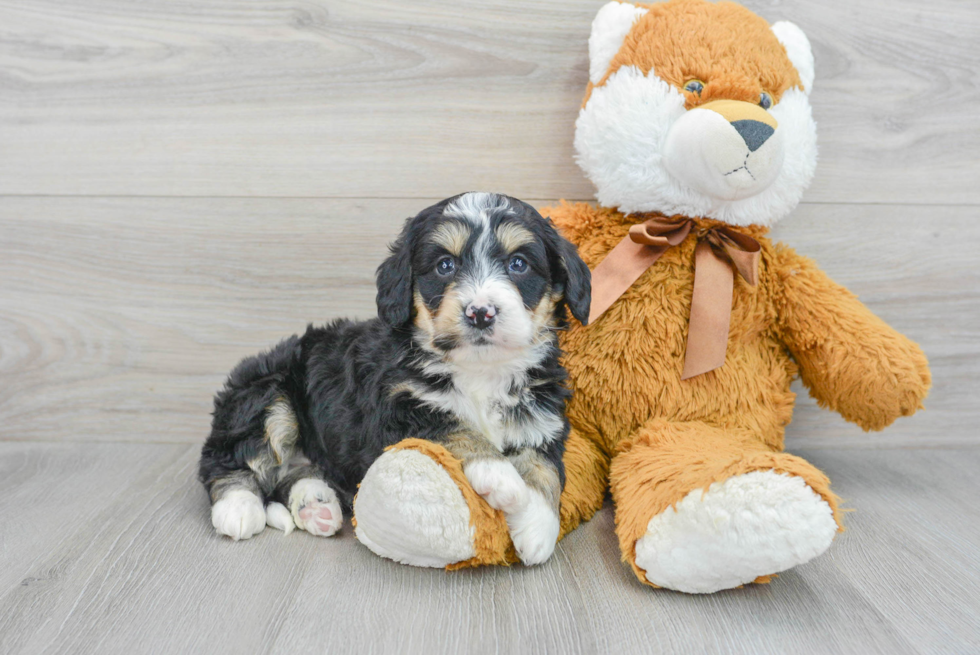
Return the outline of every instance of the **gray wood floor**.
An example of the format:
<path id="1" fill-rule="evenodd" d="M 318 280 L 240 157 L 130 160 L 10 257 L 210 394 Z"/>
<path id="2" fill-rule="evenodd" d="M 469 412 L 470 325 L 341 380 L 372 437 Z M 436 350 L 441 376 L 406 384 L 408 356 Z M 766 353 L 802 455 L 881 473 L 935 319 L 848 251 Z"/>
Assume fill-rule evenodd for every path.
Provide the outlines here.
<path id="1" fill-rule="evenodd" d="M 315 321 L 373 314 L 373 271 L 402 220 L 434 200 L 468 189 L 501 190 L 539 204 L 591 197 L 592 189 L 572 161 L 572 128 L 586 81 L 588 25 L 603 0 L 426 0 L 420 1 L 232 0 L 0 0 L 0 653 L 349 652 L 980 653 L 980 429 L 980 115 L 980 4 L 958 0 L 798 0 L 745 2 L 769 20 L 793 19 L 813 42 L 818 72 L 812 100 L 820 129 L 821 163 L 802 205 L 774 234 L 817 261 L 893 325 L 921 343 L 931 360 L 935 384 L 925 410 L 880 434 L 866 435 L 801 395 L 787 445 L 825 470 L 851 509 L 846 530 L 826 555 L 767 584 L 701 597 L 644 589 L 619 561 L 610 507 L 567 538 L 546 566 L 444 573 L 399 566 L 375 557 L 344 531 L 332 540 L 270 531 L 238 545 L 212 535 L 205 496 L 194 478 L 196 454 L 208 428 L 211 395 L 236 361 Z"/>
<path id="2" fill-rule="evenodd" d="M 644 588 L 621 563 L 609 506 L 562 542 L 548 565 L 530 569 L 519 567 L 446 572 L 401 566 L 376 557 L 354 539 L 348 525 L 337 538 L 324 539 L 297 532 L 287 537 L 271 528 L 246 543 L 217 538 L 209 526 L 207 499 L 194 479 L 198 447 L 184 444 L 106 444 L 0 443 L 0 504 L 4 566 L 0 572 L 0 653 L 254 652 L 601 653 L 925 653 L 976 652 L 980 647 L 977 589 L 980 579 L 980 512 L 975 501 L 978 449 L 805 449 L 797 451 L 834 476 L 838 490 L 858 510 L 848 515 L 848 528 L 825 556 L 780 576 L 775 582 L 702 597 Z"/>

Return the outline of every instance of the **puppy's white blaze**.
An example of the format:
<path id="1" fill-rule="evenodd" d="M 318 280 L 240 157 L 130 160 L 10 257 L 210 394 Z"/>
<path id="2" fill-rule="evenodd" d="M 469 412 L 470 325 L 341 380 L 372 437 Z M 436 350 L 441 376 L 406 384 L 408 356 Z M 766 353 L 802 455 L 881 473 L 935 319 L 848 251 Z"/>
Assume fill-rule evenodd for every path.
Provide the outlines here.
<path id="1" fill-rule="evenodd" d="M 483 192 L 470 192 L 461 196 L 449 204 L 443 214 L 465 219 L 477 226 L 485 226 L 489 224 L 489 214 L 510 210 L 510 205 L 505 198 L 496 194 Z"/>
<path id="2" fill-rule="evenodd" d="M 560 520 L 558 515 L 539 491 L 528 488 L 528 503 L 520 511 L 510 514 L 505 514 L 510 534 L 518 555 L 523 563 L 528 566 L 544 563 L 552 554 L 556 545 L 560 529 Z"/>
<path id="3" fill-rule="evenodd" d="M 245 489 L 231 489 L 223 494 L 221 498 L 212 506 L 211 513 L 212 525 L 219 534 L 228 536 L 236 541 L 249 538 L 263 530 L 266 525 L 266 515 L 261 499 L 254 493 Z"/>
<path id="4" fill-rule="evenodd" d="M 674 123 L 686 114 L 685 100 L 680 92 L 656 76 L 653 70 L 645 76 L 636 66 L 624 66 L 611 75 L 604 85 L 595 88 L 586 106 L 581 110 L 576 124 L 575 147 L 579 165 L 596 186 L 598 203 L 628 213 L 658 211 L 667 214 L 710 217 L 738 226 L 757 225 L 772 226 L 796 207 L 812 177 L 816 166 L 816 130 L 806 93 L 796 88 L 787 90 L 770 112 L 778 122 L 782 141 L 783 159 L 771 184 L 751 196 L 732 199 L 720 199 L 692 186 L 669 172 L 664 162 L 666 139 Z"/>
<path id="5" fill-rule="evenodd" d="M 531 490 L 512 464 L 506 460 L 495 460 L 481 459 L 468 463 L 464 468 L 464 473 L 474 490 L 484 498 L 491 507 L 507 513 L 517 512 L 525 508 L 529 500 Z"/>

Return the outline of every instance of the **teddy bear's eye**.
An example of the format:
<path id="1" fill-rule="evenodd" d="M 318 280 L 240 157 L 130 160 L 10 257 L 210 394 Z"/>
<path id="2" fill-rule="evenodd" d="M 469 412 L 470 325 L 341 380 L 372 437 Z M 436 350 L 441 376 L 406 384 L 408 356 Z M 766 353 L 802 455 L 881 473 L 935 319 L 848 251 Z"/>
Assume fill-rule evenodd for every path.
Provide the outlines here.
<path id="1" fill-rule="evenodd" d="M 694 79 L 687 82 L 684 86 L 684 90 L 693 93 L 700 95 L 704 87 L 704 85 L 702 81 Z"/>
<path id="2" fill-rule="evenodd" d="M 764 109 L 768 110 L 772 105 L 773 103 L 771 95 L 763 91 L 760 95 L 759 105 Z"/>

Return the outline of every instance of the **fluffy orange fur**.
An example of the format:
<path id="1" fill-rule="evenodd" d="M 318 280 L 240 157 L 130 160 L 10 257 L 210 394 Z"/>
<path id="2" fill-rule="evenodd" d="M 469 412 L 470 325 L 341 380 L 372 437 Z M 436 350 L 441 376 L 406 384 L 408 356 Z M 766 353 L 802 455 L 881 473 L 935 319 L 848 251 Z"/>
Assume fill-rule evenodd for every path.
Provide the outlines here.
<path id="1" fill-rule="evenodd" d="M 826 476 L 803 459 L 782 452 L 784 429 L 791 419 L 794 397 L 789 385 L 798 372 L 816 400 L 866 429 L 880 429 L 919 408 L 931 383 L 926 358 L 917 345 L 888 327 L 844 288 L 835 284 L 809 260 L 785 246 L 771 243 L 762 228 L 745 228 L 762 246 L 759 285 L 753 288 L 737 277 L 726 361 L 722 368 L 686 381 L 680 381 L 694 273 L 694 238 L 670 250 L 594 325 L 573 328 L 564 339 L 565 361 L 576 390 L 568 412 L 574 426 L 588 425 L 611 464 L 610 483 L 617 511 L 616 524 L 623 555 L 643 582 L 646 578 L 633 562 L 633 548 L 652 517 L 682 499 L 689 492 L 742 473 L 763 469 L 801 476 L 831 507 L 840 526 L 839 504 Z M 594 267 L 639 218 L 584 204 L 566 204 L 544 210 L 579 248 L 586 263 Z M 706 227 L 717 224 L 710 220 L 697 221 Z"/>
<path id="2" fill-rule="evenodd" d="M 745 229 L 762 244 L 759 285 L 753 288 L 737 277 L 726 362 L 721 369 L 681 382 L 694 268 L 694 237 L 667 251 L 596 323 L 586 327 L 577 324 L 564 336 L 565 363 L 576 390 L 568 411 L 573 428 L 565 459 L 567 482 L 562 498 L 562 535 L 593 515 L 601 505 L 608 480 L 616 506 L 616 528 L 624 558 L 645 583 L 646 578 L 634 562 L 634 547 L 651 518 L 695 490 L 749 471 L 769 470 L 798 476 L 827 501 L 840 525 L 839 503 L 825 475 L 801 458 L 782 452 L 784 430 L 790 420 L 795 397 L 789 386 L 798 372 L 819 404 L 836 410 L 866 430 L 879 429 L 919 408 L 931 382 L 926 358 L 917 345 L 888 327 L 845 289 L 832 282 L 810 260 L 766 238 L 764 228 Z M 578 248 L 583 258 L 593 269 L 639 218 L 589 204 L 564 204 L 543 210 Z M 482 511 L 484 500 L 467 497 L 477 534 L 507 534 L 502 516 Z M 503 537 L 464 565 L 505 563 L 509 539 Z M 715 221 L 699 219 L 700 226 L 718 225 Z M 460 472 L 457 477 L 463 489 L 469 488 Z"/>
<path id="3" fill-rule="evenodd" d="M 688 109 L 716 99 L 739 100 L 756 103 L 761 92 L 767 91 L 777 103 L 784 91 L 794 86 L 802 86 L 799 75 L 765 20 L 740 5 L 731 2 L 707 3 L 700 0 L 674 0 L 670 2 L 639 6 L 649 9 L 627 36 L 600 84 L 622 66 L 635 66 L 645 73 L 654 70 L 657 76 L 679 89 L 692 79 L 702 80 L 705 89 L 699 94 L 685 92 Z M 589 83 L 583 105 L 589 100 L 593 86 Z"/>

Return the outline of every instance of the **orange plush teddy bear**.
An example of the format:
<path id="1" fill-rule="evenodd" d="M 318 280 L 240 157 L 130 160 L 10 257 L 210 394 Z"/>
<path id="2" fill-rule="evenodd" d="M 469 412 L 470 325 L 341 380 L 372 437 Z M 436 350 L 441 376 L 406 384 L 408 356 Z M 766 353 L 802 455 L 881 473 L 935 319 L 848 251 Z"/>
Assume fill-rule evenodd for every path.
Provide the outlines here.
<path id="1" fill-rule="evenodd" d="M 792 23 L 769 24 L 738 4 L 675 0 L 650 6 L 611 2 L 598 11 L 589 42 L 590 78 L 574 139 L 580 165 L 597 187 L 600 206 L 564 203 L 545 210 L 593 270 L 593 311 L 588 327 L 575 323 L 562 341 L 574 394 L 568 409 L 572 430 L 564 457 L 567 481 L 562 499 L 562 534 L 591 517 L 611 488 L 622 555 L 643 583 L 694 593 L 715 591 L 765 579 L 825 552 L 841 525 L 837 500 L 825 475 L 805 460 L 783 452 L 783 435 L 795 402 L 789 384 L 798 374 L 817 401 L 867 430 L 879 430 L 920 407 L 931 382 L 926 358 L 916 345 L 887 326 L 808 259 L 766 237 L 768 228 L 794 210 L 816 166 L 816 134 L 808 99 L 815 73 L 807 37 Z M 411 564 L 456 567 L 517 561 L 502 515 L 489 507 L 469 486 L 458 462 L 437 445 L 410 439 L 386 453 L 367 473 L 355 502 L 358 538 L 379 554 Z"/>

